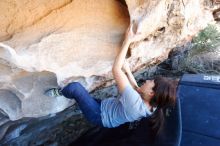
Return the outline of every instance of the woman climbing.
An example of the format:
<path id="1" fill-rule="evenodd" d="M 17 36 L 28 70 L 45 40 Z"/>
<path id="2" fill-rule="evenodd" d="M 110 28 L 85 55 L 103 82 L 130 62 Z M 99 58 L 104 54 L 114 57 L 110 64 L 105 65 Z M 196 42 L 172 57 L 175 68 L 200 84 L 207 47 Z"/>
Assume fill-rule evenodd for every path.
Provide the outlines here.
<path id="1" fill-rule="evenodd" d="M 120 97 L 115 99 L 114 97 L 105 99 L 98 103 L 97 100 L 90 96 L 88 92 L 81 84 L 77 82 L 73 82 L 69 84 L 62 89 L 56 88 L 52 88 L 45 92 L 45 95 L 52 97 L 63 96 L 70 99 L 75 99 L 87 120 L 96 125 L 110 128 L 115 127 L 127 122 L 131 122 L 140 119 L 144 117 L 152 116 L 153 125 L 157 130 L 161 129 L 163 121 L 163 108 L 169 105 L 173 105 L 175 102 L 176 88 L 177 84 L 176 81 L 166 78 L 162 77 L 158 77 L 153 80 L 147 80 L 143 85 L 139 87 L 132 74 L 128 64 L 125 60 L 128 49 L 130 44 L 137 39 L 134 33 L 133 28 L 133 24 L 131 24 L 126 33 L 124 42 L 123 43 L 121 49 L 114 62 L 112 69 L 113 76 L 116 82 Z"/>

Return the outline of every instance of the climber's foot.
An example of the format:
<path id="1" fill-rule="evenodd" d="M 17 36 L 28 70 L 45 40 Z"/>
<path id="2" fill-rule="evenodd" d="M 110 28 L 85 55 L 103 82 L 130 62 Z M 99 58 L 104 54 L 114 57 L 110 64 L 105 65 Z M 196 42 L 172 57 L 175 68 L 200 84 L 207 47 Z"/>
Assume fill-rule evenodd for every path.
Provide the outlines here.
<path id="1" fill-rule="evenodd" d="M 63 96 L 59 88 L 52 88 L 50 89 L 46 91 L 45 91 L 44 95 L 51 97 L 56 97 Z"/>

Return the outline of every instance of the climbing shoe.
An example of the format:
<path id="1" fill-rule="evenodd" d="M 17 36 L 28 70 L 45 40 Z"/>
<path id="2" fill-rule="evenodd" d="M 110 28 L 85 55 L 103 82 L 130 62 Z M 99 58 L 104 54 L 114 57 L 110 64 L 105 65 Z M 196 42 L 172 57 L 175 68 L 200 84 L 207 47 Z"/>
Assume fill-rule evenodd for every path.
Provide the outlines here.
<path id="1" fill-rule="evenodd" d="M 63 96 L 59 88 L 52 88 L 50 89 L 46 91 L 45 91 L 44 95 L 51 97 L 56 97 Z"/>

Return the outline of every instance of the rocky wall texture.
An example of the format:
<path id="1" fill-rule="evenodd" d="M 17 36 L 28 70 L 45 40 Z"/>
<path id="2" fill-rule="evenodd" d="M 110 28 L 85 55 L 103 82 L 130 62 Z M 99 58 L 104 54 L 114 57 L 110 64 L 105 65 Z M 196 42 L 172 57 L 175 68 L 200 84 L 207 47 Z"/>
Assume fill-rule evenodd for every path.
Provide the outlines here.
<path id="1" fill-rule="evenodd" d="M 112 79 L 111 68 L 115 57 L 123 40 L 124 33 L 130 22 L 135 23 L 135 30 L 139 35 L 140 40 L 131 44 L 128 60 L 133 71 L 139 70 L 147 65 L 160 62 L 167 58 L 169 51 L 177 45 L 181 44 L 189 40 L 209 23 L 214 23 L 212 11 L 215 8 L 209 0 L 157 0 L 153 1 L 147 0 L 124 1 L 110 0 L 24 0 L 10 0 L 6 1 L 0 1 L 0 86 L 0 108 L 12 121 L 24 117 L 37 117 L 61 111 L 75 102 L 64 98 L 54 99 L 43 95 L 44 91 L 51 87 L 64 86 L 70 82 L 75 81 L 79 81 L 90 91 L 98 87 L 113 84 Z"/>

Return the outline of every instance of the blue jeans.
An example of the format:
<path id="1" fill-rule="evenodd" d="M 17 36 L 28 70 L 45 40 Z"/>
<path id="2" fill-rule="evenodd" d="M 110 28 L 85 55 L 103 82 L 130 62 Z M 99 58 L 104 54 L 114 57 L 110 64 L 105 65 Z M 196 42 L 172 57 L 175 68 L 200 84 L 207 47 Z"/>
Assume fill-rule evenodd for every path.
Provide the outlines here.
<path id="1" fill-rule="evenodd" d="M 95 125 L 102 126 L 103 126 L 101 118 L 101 102 L 98 102 L 97 100 L 90 96 L 90 95 L 88 92 L 80 83 L 76 82 L 72 82 L 66 86 L 61 90 L 62 94 L 67 98 L 71 99 L 75 99 L 79 106 L 79 107 L 82 111 L 82 112 L 88 121 Z"/>

